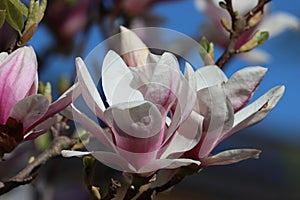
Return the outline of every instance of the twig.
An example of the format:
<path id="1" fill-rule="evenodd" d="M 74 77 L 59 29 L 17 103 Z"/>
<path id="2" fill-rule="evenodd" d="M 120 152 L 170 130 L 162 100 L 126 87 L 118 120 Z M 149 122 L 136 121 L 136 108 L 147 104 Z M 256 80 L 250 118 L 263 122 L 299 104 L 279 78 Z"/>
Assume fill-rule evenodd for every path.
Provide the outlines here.
<path id="1" fill-rule="evenodd" d="M 202 167 L 194 164 L 191 164 L 191 165 L 183 167 L 181 167 L 177 173 L 165 184 L 161 186 L 153 188 L 151 188 L 143 192 L 137 199 L 138 200 L 152 200 L 154 196 L 155 196 L 159 193 L 167 190 L 179 183 L 183 180 L 186 176 L 191 175 L 199 171 Z"/>
<path id="2" fill-rule="evenodd" d="M 258 12 L 263 10 L 265 5 L 272 0 L 260 0 L 256 6 L 250 11 L 247 13 L 241 18 L 237 18 L 236 15 L 235 11 L 233 9 L 231 0 L 225 0 L 227 6 L 227 10 L 229 13 L 231 17 L 232 25 L 232 31 L 230 34 L 230 40 L 225 50 L 219 59 L 217 60 L 216 65 L 220 67 L 221 68 L 223 68 L 226 63 L 232 58 L 232 56 L 236 54 L 237 52 L 235 48 L 237 42 L 239 38 L 245 31 L 249 30 L 248 21 Z"/>
<path id="3" fill-rule="evenodd" d="M 35 177 L 37 174 L 37 170 L 40 166 L 44 164 L 50 159 L 54 157 L 60 156 L 63 149 L 67 149 L 74 145 L 77 141 L 77 139 L 72 139 L 68 137 L 64 136 L 58 136 L 53 140 L 51 145 L 49 149 L 40 154 L 33 162 L 29 164 L 22 170 L 16 175 L 0 185 L 0 195 L 1 195 L 8 192 L 13 189 L 21 185 L 27 184 L 31 182 Z"/>

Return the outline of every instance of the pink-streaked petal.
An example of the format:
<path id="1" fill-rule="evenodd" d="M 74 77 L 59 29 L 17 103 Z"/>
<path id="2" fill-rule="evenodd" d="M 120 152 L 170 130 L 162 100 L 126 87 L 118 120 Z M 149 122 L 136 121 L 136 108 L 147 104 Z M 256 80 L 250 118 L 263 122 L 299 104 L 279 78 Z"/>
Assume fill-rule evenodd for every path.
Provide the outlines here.
<path id="1" fill-rule="evenodd" d="M 146 74 L 147 74 L 147 68 L 146 63 L 148 55 L 150 52 L 147 47 L 136 34 L 132 31 L 122 26 L 120 27 L 121 31 L 121 54 L 123 57 L 128 66 L 137 67 Z"/>
<path id="2" fill-rule="evenodd" d="M 203 167 L 218 165 L 226 165 L 236 163 L 247 159 L 254 158 L 258 158 L 261 152 L 260 150 L 254 149 L 234 149 L 232 150 L 227 150 L 212 156 L 210 156 L 201 160 L 201 165 L 205 166 Z"/>
<path id="3" fill-rule="evenodd" d="M 161 57 L 154 70 L 149 85 L 147 85 L 147 90 L 145 94 L 145 99 L 157 105 L 159 108 L 163 117 L 165 117 L 173 103 L 174 103 L 179 92 L 181 80 L 183 76 L 179 69 L 179 65 L 176 57 L 170 53 L 164 53 Z"/>
<path id="4" fill-rule="evenodd" d="M 32 85 L 26 96 L 30 96 L 36 94 L 37 94 L 38 88 L 38 83 L 39 83 L 38 79 L 38 75 L 36 72 L 36 76 Z"/>
<path id="5" fill-rule="evenodd" d="M 187 166 L 191 164 L 201 165 L 200 161 L 196 161 L 191 159 L 185 159 L 181 158 L 183 159 L 162 159 L 154 160 L 149 163 L 145 166 L 139 169 L 138 172 L 139 173 L 145 173 L 152 172 L 156 171 L 160 169 L 175 169 L 183 166 Z"/>
<path id="6" fill-rule="evenodd" d="M 259 67 L 248 67 L 238 71 L 234 74 L 231 77 L 225 85 L 225 91 L 227 96 L 230 100 L 233 106 L 235 112 L 239 110 L 247 104 L 252 97 L 258 86 L 264 77 L 267 71 L 267 68 Z"/>
<path id="7" fill-rule="evenodd" d="M 168 139 L 173 136 L 172 135 L 179 127 L 189 116 L 191 112 L 195 106 L 196 98 L 197 100 L 196 91 L 196 82 L 194 74 L 190 65 L 186 63 L 185 76 L 180 76 L 180 84 L 178 88 L 174 92 L 177 98 L 177 100 L 175 110 L 172 117 L 172 121 L 168 129 L 165 138 L 167 139 L 164 141 L 168 142 Z"/>
<path id="8" fill-rule="evenodd" d="M 113 51 L 109 51 L 105 57 L 103 62 L 102 71 L 102 80 L 103 90 L 109 105 L 112 105 L 125 102 L 142 100 L 144 99 L 141 93 L 137 89 L 139 88 L 132 88 L 131 82 L 133 81 L 133 76 L 131 72 L 125 63 L 119 55 Z"/>
<path id="9" fill-rule="evenodd" d="M 160 146 L 161 142 L 162 122 L 162 117 L 159 111 L 155 105 L 150 102 L 144 101 L 139 102 L 133 102 L 118 104 L 111 107 L 105 111 L 104 116 L 108 124 L 111 128 L 114 134 L 117 146 L 127 151 L 140 153 L 154 151 Z"/>
<path id="10" fill-rule="evenodd" d="M 234 112 L 232 106 L 230 102 L 226 96 L 223 89 L 217 86 L 212 86 L 214 87 L 206 88 L 201 90 L 197 92 L 199 110 L 201 115 L 205 116 L 203 128 L 204 133 L 200 142 L 197 146 L 200 147 L 198 155 L 199 159 L 207 156 L 215 146 L 215 145 L 222 136 L 222 133 L 227 131 L 231 129 L 233 124 L 234 118 Z"/>
<path id="11" fill-rule="evenodd" d="M 15 105 L 12 110 L 10 114 L 10 117 L 16 119 L 17 121 L 18 122 L 23 124 L 23 129 L 25 134 L 28 129 L 28 128 L 38 120 L 44 116 L 48 109 L 49 105 L 48 99 L 45 96 L 37 94 L 39 95 L 33 95 L 21 100 L 17 103 Z"/>
<path id="12" fill-rule="evenodd" d="M 210 66 L 205 66 L 201 68 L 196 71 L 197 90 L 197 91 L 201 90 L 201 89 L 210 87 L 216 85 L 220 85 L 223 83 L 227 82 L 227 80 L 228 80 L 226 76 L 223 72 L 218 66 L 214 65 L 208 65 Z"/>
<path id="13" fill-rule="evenodd" d="M 76 67 L 78 79 L 79 86 L 83 97 L 85 101 L 89 108 L 93 111 L 95 111 L 95 114 L 101 119 L 103 119 L 103 112 L 105 109 L 104 103 L 103 102 L 95 85 L 87 69 L 85 64 L 82 59 L 78 57 L 77 59 L 76 57 Z"/>
<path id="14" fill-rule="evenodd" d="M 24 140 L 30 140 L 34 139 L 48 131 L 50 128 L 52 126 L 58 122 L 59 121 L 57 115 L 56 115 L 52 117 L 47 119 L 47 120 L 41 123 L 35 127 L 25 135 L 24 136 Z"/>
<path id="15" fill-rule="evenodd" d="M 1 112 L 0 117 L 0 122 L 2 125 L 6 121 L 11 110 L 15 103 L 26 97 L 35 80 L 37 72 L 37 61 L 35 53 L 32 47 L 23 47 L 16 50 L 12 53 L 6 57 L 0 65 L 0 108 Z"/>
<path id="16" fill-rule="evenodd" d="M 266 16 L 259 26 L 258 29 L 261 31 L 268 31 L 270 35 L 270 37 L 273 37 L 278 35 L 284 31 L 289 29 L 300 30 L 300 20 L 294 15 L 288 13 L 282 12 L 279 12 Z"/>
<path id="17" fill-rule="evenodd" d="M 75 99 L 79 96 L 79 92 L 80 92 L 78 84 L 77 83 L 72 86 L 59 97 L 56 101 L 51 104 L 50 105 L 47 111 L 42 118 L 41 118 L 26 128 L 25 131 L 27 132 L 29 131 L 39 124 L 58 113 L 68 107 L 73 101 Z"/>
<path id="18" fill-rule="evenodd" d="M 112 135 L 107 132 L 103 129 L 102 130 L 101 126 L 91 119 L 87 117 L 84 113 L 82 113 L 72 105 L 71 105 L 73 116 L 74 121 L 79 123 L 83 128 L 92 134 L 95 138 L 99 140 L 99 142 L 103 144 L 107 147 L 113 150 L 115 150 L 115 146 L 113 142 Z"/>
<path id="19" fill-rule="evenodd" d="M 284 86 L 278 86 L 270 90 L 261 97 L 251 104 L 245 108 L 241 110 L 235 114 L 234 124 L 232 129 L 224 134 L 222 138 L 218 141 L 218 143 L 220 142 L 234 133 L 240 130 L 255 124 L 259 122 L 267 116 L 270 112 L 277 104 L 278 102 L 281 98 L 284 92 L 285 88 Z"/>
<path id="20" fill-rule="evenodd" d="M 166 148 L 163 148 L 164 151 L 160 158 L 170 158 L 171 154 L 173 158 L 179 158 L 181 153 L 188 151 L 194 147 L 200 140 L 202 133 L 202 129 L 203 117 L 197 113 L 193 111 L 189 117 L 179 128 L 175 133 L 170 142 L 166 144 Z M 177 155 L 172 155 L 172 154 L 176 154 Z"/>

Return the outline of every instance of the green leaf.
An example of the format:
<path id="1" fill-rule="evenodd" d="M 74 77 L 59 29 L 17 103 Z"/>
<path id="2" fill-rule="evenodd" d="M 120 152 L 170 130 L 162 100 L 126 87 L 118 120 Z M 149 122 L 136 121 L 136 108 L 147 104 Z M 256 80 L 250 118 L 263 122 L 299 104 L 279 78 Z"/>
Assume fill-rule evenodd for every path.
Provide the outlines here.
<path id="1" fill-rule="evenodd" d="M 2 27 L 5 21 L 6 15 L 6 10 L 0 10 L 0 29 Z"/>
<path id="2" fill-rule="evenodd" d="M 9 0 L 11 4 L 13 4 L 19 11 L 20 12 L 21 12 L 26 18 L 28 14 L 28 10 L 26 6 L 19 0 Z"/>
<path id="3" fill-rule="evenodd" d="M 21 37 L 22 34 L 21 30 L 22 32 L 24 25 L 24 20 L 23 16 L 22 11 L 17 8 L 10 0 L 1 0 L 1 3 L 0 8 L 6 10 L 6 19 L 7 21 L 10 25 L 13 28 L 18 32 Z"/>

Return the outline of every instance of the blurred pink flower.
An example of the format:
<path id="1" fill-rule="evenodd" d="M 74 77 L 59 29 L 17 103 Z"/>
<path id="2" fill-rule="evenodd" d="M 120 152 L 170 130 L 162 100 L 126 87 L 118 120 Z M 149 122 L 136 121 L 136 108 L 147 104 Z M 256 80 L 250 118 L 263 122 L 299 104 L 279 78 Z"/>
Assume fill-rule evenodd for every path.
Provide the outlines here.
<path id="1" fill-rule="evenodd" d="M 210 156 L 211 151 L 222 141 L 236 132 L 249 126 L 256 124 L 266 117 L 269 113 L 276 105 L 284 93 L 284 86 L 278 86 L 273 88 L 251 104 L 247 106 L 246 105 L 250 100 L 264 76 L 267 70 L 266 68 L 258 67 L 248 67 L 238 71 L 228 80 L 226 76 L 218 66 L 206 66 L 197 70 L 195 73 L 197 81 L 197 95 L 198 101 L 197 106 L 190 117 L 186 122 L 192 124 L 198 116 L 204 116 L 203 126 L 203 130 L 200 141 L 193 149 L 184 155 L 191 159 L 200 160 L 203 165 L 227 164 L 249 158 L 250 157 L 257 156 L 258 150 L 233 150 L 221 153 L 216 156 Z"/>
<path id="2" fill-rule="evenodd" d="M 177 1 L 179 0 L 125 0 L 127 1 L 121 0 L 114 0 L 115 5 L 121 9 L 122 11 L 128 15 L 132 16 L 139 15 L 143 14 L 148 8 L 157 3 L 164 2 Z"/>
<path id="3" fill-rule="evenodd" d="M 80 0 L 72 2 L 69 2 L 65 0 L 53 0 L 49 2 L 46 12 L 44 21 L 49 28 L 54 33 L 58 40 L 58 45 L 60 45 L 61 49 L 67 52 L 72 51 L 72 47 L 74 38 L 76 34 L 83 30 L 86 25 L 88 21 L 89 10 L 91 2 L 90 0 Z"/>
<path id="4" fill-rule="evenodd" d="M 90 132 L 100 141 L 108 147 L 112 152 L 99 151 L 91 152 L 97 159 L 111 166 L 118 166 L 119 170 L 135 173 L 150 173 L 163 168 L 176 168 L 194 163 L 201 164 L 197 161 L 179 158 L 182 153 L 192 148 L 199 140 L 199 132 L 197 132 L 202 122 L 200 117 L 199 123 L 192 131 L 188 131 L 181 134 L 176 131 L 187 118 L 192 110 L 196 99 L 195 86 L 196 83 L 193 70 L 191 66 L 187 64 L 184 75 L 180 71 L 178 62 L 175 56 L 170 53 L 165 53 L 161 56 L 153 55 L 138 38 L 135 34 L 127 29 L 123 28 L 122 47 L 127 65 L 119 55 L 112 51 L 109 51 L 104 59 L 102 70 L 102 84 L 104 93 L 109 107 L 105 108 L 104 104 L 89 74 L 83 61 L 79 57 L 76 61 L 78 80 L 83 98 L 88 106 L 110 129 L 110 134 L 93 121 L 74 107 L 74 120 L 78 121 L 83 127 Z M 63 156 L 79 156 L 89 154 L 90 152 L 85 152 L 63 151 Z M 124 46 L 130 48 L 124 50 Z"/>
<path id="5" fill-rule="evenodd" d="M 231 19 L 227 11 L 219 6 L 220 0 L 195 0 L 196 6 L 198 10 L 204 13 L 211 21 L 203 26 L 203 35 L 213 42 L 219 45 L 224 48 L 226 47 L 229 41 L 229 34 L 223 27 L 221 23 L 221 18 L 225 18 L 231 24 Z M 237 49 L 247 42 L 254 34 L 257 30 L 269 32 L 270 38 L 278 35 L 284 31 L 288 29 L 300 29 L 300 24 L 299 19 L 295 16 L 286 12 L 282 12 L 270 13 L 267 5 L 265 10 L 264 16 L 261 22 L 255 26 L 244 33 L 239 39 L 235 48 Z M 258 0 L 245 1 L 233 0 L 233 9 L 238 11 L 239 16 L 242 16 L 248 12 L 256 6 L 258 2 Z M 249 52 L 242 54 L 243 58 L 253 62 L 266 62 L 270 58 L 269 54 L 261 50 L 256 49 Z"/>

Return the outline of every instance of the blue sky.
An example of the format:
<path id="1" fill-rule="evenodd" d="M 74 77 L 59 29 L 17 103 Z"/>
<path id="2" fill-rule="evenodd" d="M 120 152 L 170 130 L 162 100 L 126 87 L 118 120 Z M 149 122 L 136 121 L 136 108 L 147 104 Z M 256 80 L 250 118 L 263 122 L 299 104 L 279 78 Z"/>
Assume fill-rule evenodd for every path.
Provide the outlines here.
<path id="1" fill-rule="evenodd" d="M 272 56 L 271 61 L 263 66 L 269 68 L 268 72 L 254 98 L 255 99 L 271 88 L 277 85 L 286 85 L 286 91 L 284 96 L 278 105 L 263 122 L 257 125 L 255 129 L 261 131 L 253 131 L 259 136 L 260 132 L 264 132 L 262 137 L 267 137 L 278 140 L 285 140 L 292 142 L 300 143 L 300 108 L 299 104 L 300 56 L 300 32 L 286 31 L 285 33 L 266 42 L 261 48 L 269 52 Z M 169 3 L 159 4 L 153 8 L 154 12 L 166 18 L 166 22 L 160 26 L 181 32 L 190 36 L 201 35 L 199 27 L 201 23 L 206 21 L 203 15 L 197 11 L 194 5 L 194 1 L 189 0 L 187 1 L 181 1 L 169 4 Z M 57 80 L 57 70 L 68 77 L 74 69 L 74 56 L 65 57 L 56 55 L 50 58 L 49 67 L 44 73 L 40 75 L 41 80 L 46 81 L 53 80 L 54 76 Z M 296 15 L 300 18 L 300 1 L 291 0 L 281 1 L 276 0 L 271 3 L 272 12 L 281 11 L 289 12 Z M 45 28 L 41 26 L 31 43 L 37 51 L 44 48 L 47 43 L 51 42 L 51 37 Z M 225 74 L 230 75 L 240 68 L 247 66 L 251 64 L 237 58 L 226 67 Z M 96 29 L 91 32 L 90 39 L 87 46 L 86 52 L 88 52 L 104 39 L 99 36 L 99 32 Z M 38 42 L 42 39 L 43 43 Z"/>

